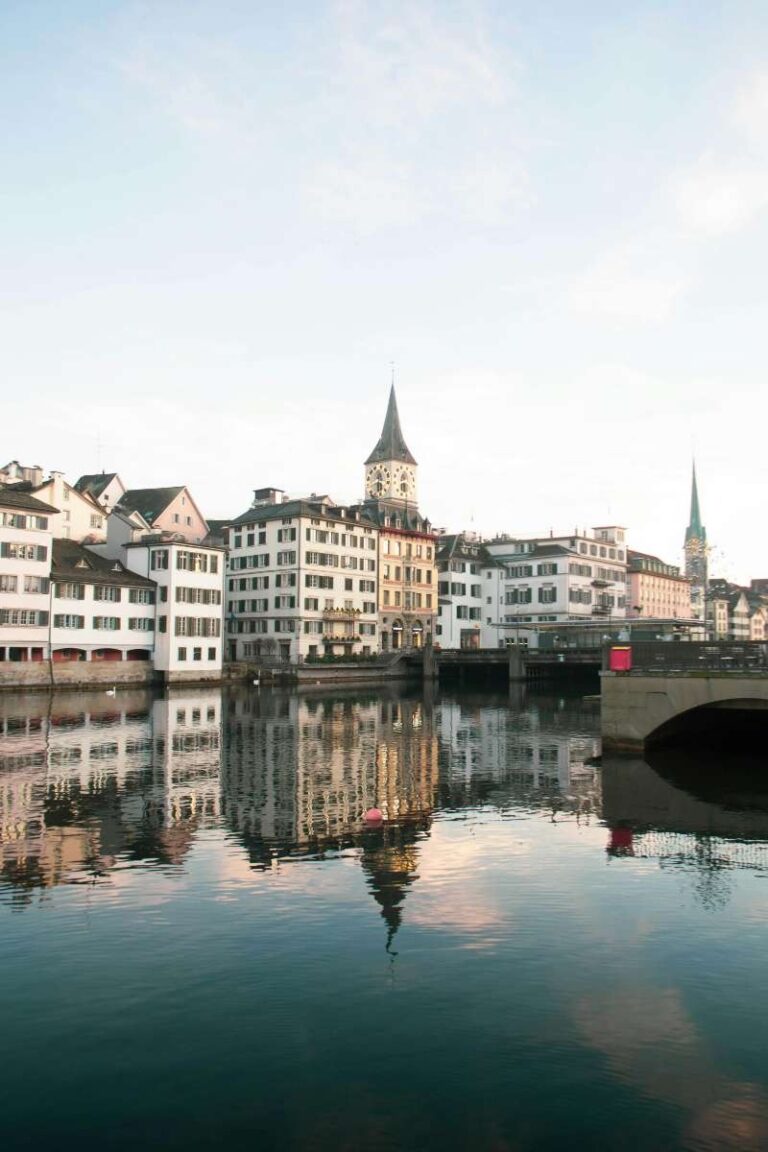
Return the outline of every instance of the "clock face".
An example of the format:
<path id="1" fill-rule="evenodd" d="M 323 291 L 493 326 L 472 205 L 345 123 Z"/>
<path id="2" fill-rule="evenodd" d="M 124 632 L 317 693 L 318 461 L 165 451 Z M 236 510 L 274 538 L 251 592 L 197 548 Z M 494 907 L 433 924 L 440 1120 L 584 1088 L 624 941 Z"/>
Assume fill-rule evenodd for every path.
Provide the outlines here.
<path id="1" fill-rule="evenodd" d="M 415 483 L 413 473 L 411 469 L 404 467 L 399 469 L 396 475 L 396 491 L 399 496 L 403 498 L 412 498 L 415 493 Z"/>
<path id="2" fill-rule="evenodd" d="M 376 465 L 369 474 L 367 489 L 370 496 L 374 497 L 381 496 L 390 489 L 391 478 L 391 474 L 388 468 L 382 465 Z"/>

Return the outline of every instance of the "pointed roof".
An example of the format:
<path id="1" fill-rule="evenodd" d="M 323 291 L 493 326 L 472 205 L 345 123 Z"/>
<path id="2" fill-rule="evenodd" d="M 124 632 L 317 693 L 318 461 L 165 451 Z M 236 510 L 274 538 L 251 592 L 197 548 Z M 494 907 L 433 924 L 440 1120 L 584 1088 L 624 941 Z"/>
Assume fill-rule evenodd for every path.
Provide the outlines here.
<path id="1" fill-rule="evenodd" d="M 97 499 L 102 493 L 109 483 L 117 477 L 117 473 L 108 473 L 86 474 L 78 479 L 74 486 L 75 490 L 83 494 L 88 494 Z"/>
<path id="2" fill-rule="evenodd" d="M 184 486 L 138 489 L 129 490 L 124 493 L 120 501 L 120 505 L 123 511 L 133 512 L 138 511 L 150 525 L 152 524 L 184 489 Z"/>
<path id="3" fill-rule="evenodd" d="M 414 465 L 417 463 L 405 443 L 400 425 L 394 386 L 394 382 L 391 387 L 386 415 L 381 435 L 374 449 L 365 462 L 366 465 L 373 463 L 395 460 Z"/>
<path id="4" fill-rule="evenodd" d="M 693 462 L 692 479 L 690 521 L 686 531 L 686 543 L 694 539 L 702 542 L 706 541 L 706 531 L 701 522 L 697 484 L 695 461 Z"/>

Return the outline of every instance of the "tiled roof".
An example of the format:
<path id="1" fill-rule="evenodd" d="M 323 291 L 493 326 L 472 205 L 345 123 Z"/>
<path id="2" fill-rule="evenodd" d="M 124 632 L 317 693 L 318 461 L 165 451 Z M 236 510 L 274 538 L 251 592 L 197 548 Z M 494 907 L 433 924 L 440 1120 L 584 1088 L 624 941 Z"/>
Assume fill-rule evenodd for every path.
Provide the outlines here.
<path id="1" fill-rule="evenodd" d="M 359 521 L 354 518 L 355 507 L 351 508 L 335 505 L 325 505 L 304 500 L 292 500 L 284 503 L 252 507 L 238 517 L 224 522 L 224 526 L 235 527 L 245 524 L 290 517 L 305 517 L 335 520 L 351 529 L 356 525 L 363 527 L 375 527 L 375 522 L 371 517 L 367 508 L 360 508 L 361 515 Z"/>
<path id="2" fill-rule="evenodd" d="M 42 501 L 31 495 L 29 488 L 21 488 L 15 486 L 0 486 L 0 505 L 4 508 L 23 510 L 45 514 L 51 514 L 58 513 L 58 509 Z"/>
<path id="3" fill-rule="evenodd" d="M 130 512 L 138 511 L 151 525 L 183 490 L 184 486 L 136 489 L 126 491 L 120 499 L 120 506 Z"/>
<path id="4" fill-rule="evenodd" d="M 69 540 L 53 540 L 51 576 L 54 580 L 63 578 L 77 580 L 84 583 L 128 585 L 146 587 L 155 587 L 155 582 L 128 570 L 117 560 L 100 555 L 84 546 Z"/>
<path id="5" fill-rule="evenodd" d="M 116 478 L 117 473 L 100 473 L 96 474 L 87 474 L 80 477 L 76 482 L 74 486 L 77 491 L 83 494 L 88 494 L 97 499 L 112 480 Z"/>

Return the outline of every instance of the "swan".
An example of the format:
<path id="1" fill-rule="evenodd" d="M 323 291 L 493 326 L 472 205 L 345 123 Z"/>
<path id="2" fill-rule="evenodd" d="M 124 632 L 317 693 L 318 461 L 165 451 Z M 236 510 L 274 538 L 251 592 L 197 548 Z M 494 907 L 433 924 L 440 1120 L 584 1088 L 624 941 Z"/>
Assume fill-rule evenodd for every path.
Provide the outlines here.
<path id="1" fill-rule="evenodd" d="M 110 697 L 114 697 L 116 694 L 116 686 L 113 685 L 112 688 L 108 689 L 105 694 Z"/>

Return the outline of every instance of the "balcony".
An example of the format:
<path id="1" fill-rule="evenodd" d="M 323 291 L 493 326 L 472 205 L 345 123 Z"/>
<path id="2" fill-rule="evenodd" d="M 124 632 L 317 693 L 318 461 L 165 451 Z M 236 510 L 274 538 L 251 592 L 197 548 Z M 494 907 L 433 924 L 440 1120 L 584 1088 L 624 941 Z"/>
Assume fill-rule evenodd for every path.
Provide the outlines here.
<path id="1" fill-rule="evenodd" d="M 326 608 L 322 610 L 323 620 L 355 621 L 360 617 L 362 613 L 360 609 L 352 608 Z"/>

